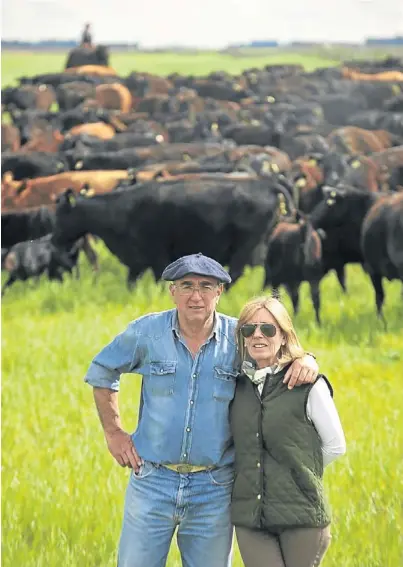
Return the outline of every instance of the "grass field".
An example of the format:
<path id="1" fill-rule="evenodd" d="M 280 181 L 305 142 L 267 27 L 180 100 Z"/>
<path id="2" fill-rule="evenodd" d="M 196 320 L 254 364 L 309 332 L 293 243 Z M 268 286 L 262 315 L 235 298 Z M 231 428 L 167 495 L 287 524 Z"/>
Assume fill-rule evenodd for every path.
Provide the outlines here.
<path id="1" fill-rule="evenodd" d="M 128 292 L 125 285 L 126 270 L 100 244 L 101 270 L 97 283 L 83 260 L 81 280 L 67 278 L 62 286 L 42 279 L 38 285 L 17 283 L 2 300 L 2 560 L 5 567 L 112 567 L 116 564 L 116 548 L 120 530 L 123 501 L 128 472 L 120 468 L 108 454 L 93 403 L 91 390 L 82 380 L 91 359 L 98 350 L 133 319 L 145 313 L 169 308 L 171 304 L 164 284 L 156 284 L 149 273 L 145 274 L 133 292 Z M 325 476 L 327 489 L 334 513 L 332 545 L 323 563 L 323 567 L 397 567 L 402 564 L 403 550 L 402 496 L 403 492 L 403 388 L 403 308 L 399 282 L 386 283 L 385 314 L 389 330 L 384 330 L 375 315 L 373 291 L 366 276 L 359 267 L 350 267 L 347 274 L 349 293 L 343 296 L 333 274 L 322 282 L 322 330 L 316 326 L 307 288 L 302 286 L 301 311 L 294 321 L 305 349 L 316 352 L 321 369 L 331 380 L 347 440 L 347 455 L 330 467 Z M 4 54 L 2 84 L 21 75 L 60 69 L 65 56 Z M 185 72 L 203 72 L 226 65 L 221 55 L 180 59 L 154 54 L 141 62 L 148 70 L 163 73 L 179 68 Z M 259 293 L 263 275 L 261 267 L 247 270 L 243 278 L 220 300 L 220 311 L 236 316 L 245 300 Z M 136 427 L 140 377 L 129 375 L 122 380 L 120 403 L 124 426 L 130 432 Z M 112 61 L 122 74 L 132 68 L 127 55 Z M 169 558 L 169 567 L 180 567 L 179 555 L 174 545 Z M 241 567 L 242 563 L 236 549 L 234 567 Z M 152 67 L 152 61 L 162 64 Z"/>

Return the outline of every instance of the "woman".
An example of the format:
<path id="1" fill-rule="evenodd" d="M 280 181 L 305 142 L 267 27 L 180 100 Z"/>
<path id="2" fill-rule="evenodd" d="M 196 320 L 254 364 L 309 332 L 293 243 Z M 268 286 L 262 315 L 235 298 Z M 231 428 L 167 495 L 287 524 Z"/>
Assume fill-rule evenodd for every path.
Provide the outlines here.
<path id="1" fill-rule="evenodd" d="M 258 298 L 247 303 L 242 310 L 237 327 L 237 338 L 242 367 L 231 409 L 230 419 L 235 448 L 235 478 L 232 497 L 232 520 L 235 525 L 239 548 L 246 567 L 315 567 L 319 565 L 330 543 L 330 513 L 324 496 L 322 480 L 323 468 L 345 452 L 345 438 L 332 397 L 332 388 L 324 376 L 320 374 L 315 384 L 308 384 L 289 390 L 282 380 L 289 365 L 304 353 L 285 307 L 275 298 Z"/>

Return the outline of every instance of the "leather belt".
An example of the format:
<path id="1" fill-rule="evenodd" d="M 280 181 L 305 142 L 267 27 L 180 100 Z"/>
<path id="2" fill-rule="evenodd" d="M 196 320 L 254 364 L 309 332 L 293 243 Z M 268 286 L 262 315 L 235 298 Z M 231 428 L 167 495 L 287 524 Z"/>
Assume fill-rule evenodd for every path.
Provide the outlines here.
<path id="1" fill-rule="evenodd" d="M 187 464 L 164 464 L 163 466 L 180 474 L 196 473 L 199 472 L 211 470 L 215 467 L 209 466 L 198 466 Z"/>

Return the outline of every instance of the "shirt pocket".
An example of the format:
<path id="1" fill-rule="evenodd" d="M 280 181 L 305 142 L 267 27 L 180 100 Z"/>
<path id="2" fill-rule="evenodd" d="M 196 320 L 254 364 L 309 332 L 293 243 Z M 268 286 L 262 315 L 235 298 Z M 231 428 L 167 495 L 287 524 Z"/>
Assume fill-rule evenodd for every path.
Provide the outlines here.
<path id="1" fill-rule="evenodd" d="M 174 392 L 177 362 L 175 361 L 163 361 L 159 362 L 150 362 L 150 389 L 152 394 L 162 396 L 168 396 L 173 394 Z"/>
<path id="2" fill-rule="evenodd" d="M 218 401 L 224 402 L 228 402 L 232 400 L 235 392 L 236 380 L 238 373 L 234 371 L 232 367 L 215 366 L 214 371 L 214 378 L 213 397 Z"/>

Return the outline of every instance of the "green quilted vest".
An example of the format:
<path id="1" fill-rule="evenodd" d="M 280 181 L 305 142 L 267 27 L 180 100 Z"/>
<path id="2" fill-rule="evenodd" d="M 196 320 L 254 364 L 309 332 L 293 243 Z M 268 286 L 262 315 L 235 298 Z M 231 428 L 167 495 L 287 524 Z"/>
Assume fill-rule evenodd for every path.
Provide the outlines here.
<path id="1" fill-rule="evenodd" d="M 324 496 L 322 481 L 323 465 L 320 439 L 314 427 L 305 415 L 308 395 L 313 383 L 290 389 L 282 382 L 287 367 L 276 374 L 267 376 L 261 399 L 256 387 L 247 376 L 241 375 L 238 380 L 234 399 L 230 411 L 230 419 L 235 448 L 235 478 L 232 496 L 232 521 L 235 526 L 267 530 L 274 532 L 293 527 L 324 527 L 330 523 L 330 511 Z"/>

